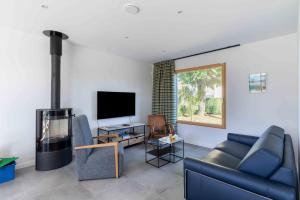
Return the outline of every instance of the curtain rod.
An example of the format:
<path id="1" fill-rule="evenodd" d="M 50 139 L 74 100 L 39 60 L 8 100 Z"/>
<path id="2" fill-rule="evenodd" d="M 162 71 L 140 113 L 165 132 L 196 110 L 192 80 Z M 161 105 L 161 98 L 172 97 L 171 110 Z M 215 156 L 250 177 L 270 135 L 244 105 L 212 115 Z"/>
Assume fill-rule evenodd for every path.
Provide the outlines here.
<path id="1" fill-rule="evenodd" d="M 213 52 L 227 49 L 237 47 L 242 45 L 239 44 L 235 44 L 237 45 L 233 45 L 225 47 L 212 50 L 198 53 L 190 55 L 185 56 L 172 59 L 170 60 L 177 60 L 186 58 L 195 56 L 209 53 Z"/>

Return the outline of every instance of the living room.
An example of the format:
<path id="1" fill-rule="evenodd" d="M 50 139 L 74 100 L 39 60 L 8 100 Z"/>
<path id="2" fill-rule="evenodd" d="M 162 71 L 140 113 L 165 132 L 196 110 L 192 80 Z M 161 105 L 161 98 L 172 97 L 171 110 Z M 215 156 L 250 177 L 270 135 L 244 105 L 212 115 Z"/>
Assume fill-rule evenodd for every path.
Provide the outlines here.
<path id="1" fill-rule="evenodd" d="M 198 1 L 161 0 L 157 1 L 92 1 L 88 3 L 81 0 L 67 1 L 21 1 L 11 0 L 1 2 L 0 39 L 0 89 L 1 93 L 0 170 L 0 199 L 203 199 L 207 200 L 234 199 L 263 199 L 294 200 L 298 199 L 299 121 L 298 18 L 298 0 Z M 48 142 L 53 138 L 62 138 L 60 134 L 64 134 L 64 147 Z"/>

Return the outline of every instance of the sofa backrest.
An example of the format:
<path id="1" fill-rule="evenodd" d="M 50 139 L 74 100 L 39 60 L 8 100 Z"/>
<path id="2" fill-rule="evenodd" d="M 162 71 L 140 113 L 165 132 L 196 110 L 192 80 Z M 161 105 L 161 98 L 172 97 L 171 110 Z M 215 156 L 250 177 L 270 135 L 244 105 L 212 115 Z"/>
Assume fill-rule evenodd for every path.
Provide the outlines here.
<path id="1" fill-rule="evenodd" d="M 240 163 L 238 168 L 240 171 L 252 174 L 266 178 L 270 176 L 281 166 L 283 158 L 284 142 L 284 131 L 282 128 L 275 126 L 270 126 L 263 134 L 255 143 Z"/>
<path id="2" fill-rule="evenodd" d="M 295 159 L 293 146 L 291 136 L 287 134 L 285 134 L 285 139 L 284 143 L 285 143 L 284 147 L 283 158 L 283 162 L 281 166 L 270 178 L 270 180 L 276 181 L 281 183 L 286 184 L 293 187 L 297 188 L 297 173 Z"/>

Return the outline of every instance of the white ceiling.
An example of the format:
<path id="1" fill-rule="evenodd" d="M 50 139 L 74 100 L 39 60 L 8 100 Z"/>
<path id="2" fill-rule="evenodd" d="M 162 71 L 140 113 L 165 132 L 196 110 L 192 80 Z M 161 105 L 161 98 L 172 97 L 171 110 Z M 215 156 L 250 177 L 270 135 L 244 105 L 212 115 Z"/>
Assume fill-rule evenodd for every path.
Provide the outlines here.
<path id="1" fill-rule="evenodd" d="M 6 26 L 39 34 L 46 29 L 53 29 L 61 31 L 69 35 L 71 42 L 139 60 L 152 62 L 200 52 L 235 44 L 240 43 L 242 44 L 290 33 L 297 31 L 298 1 L 294 0 L 134 0 L 130 1 L 126 0 L 0 0 L 0 26 Z M 138 15 L 127 14 L 123 8 L 124 3 L 132 3 L 140 7 L 141 11 Z M 41 8 L 42 4 L 48 5 L 48 9 Z M 180 9 L 183 13 L 177 14 Z"/>

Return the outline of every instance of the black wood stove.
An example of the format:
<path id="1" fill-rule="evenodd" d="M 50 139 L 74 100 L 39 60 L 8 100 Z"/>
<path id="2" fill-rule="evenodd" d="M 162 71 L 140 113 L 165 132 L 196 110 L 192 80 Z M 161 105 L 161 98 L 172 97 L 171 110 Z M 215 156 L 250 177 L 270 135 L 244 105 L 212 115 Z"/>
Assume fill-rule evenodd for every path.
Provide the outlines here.
<path id="1" fill-rule="evenodd" d="M 68 36 L 62 33 L 55 31 L 48 30 L 43 32 L 46 36 L 50 37 L 50 48 L 52 72 L 51 81 L 51 109 L 40 109 L 36 110 L 36 170 L 46 171 L 59 168 L 68 164 L 72 161 L 72 108 L 60 108 L 60 67 L 62 51 L 62 39 L 68 39 Z"/>

